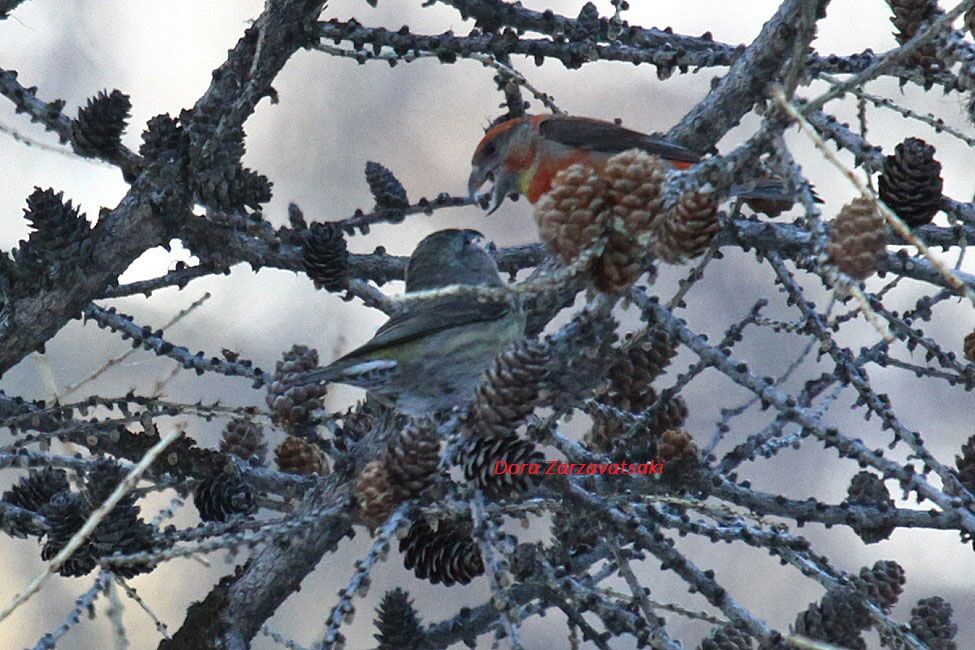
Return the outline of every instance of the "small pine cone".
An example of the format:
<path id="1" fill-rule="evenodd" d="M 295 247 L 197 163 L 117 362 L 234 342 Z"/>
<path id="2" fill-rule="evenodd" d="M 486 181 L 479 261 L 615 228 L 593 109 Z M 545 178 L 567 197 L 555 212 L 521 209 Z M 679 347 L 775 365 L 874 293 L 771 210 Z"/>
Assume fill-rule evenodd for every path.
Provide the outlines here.
<path id="1" fill-rule="evenodd" d="M 265 401 L 271 410 L 276 423 L 280 425 L 290 434 L 300 434 L 313 425 L 312 413 L 321 408 L 320 398 L 326 393 L 326 386 L 316 384 L 294 385 L 288 382 L 289 375 L 306 372 L 318 367 L 319 358 L 316 350 L 300 345 L 295 345 L 283 355 L 283 361 L 277 361 Z"/>
<path id="2" fill-rule="evenodd" d="M 389 169 L 378 163 L 370 161 L 366 163 L 365 173 L 367 182 L 376 202 L 377 207 L 381 209 L 402 210 L 410 207 L 406 192 L 403 186 L 396 178 Z"/>
<path id="3" fill-rule="evenodd" d="M 381 525 L 392 513 L 399 502 L 390 484 L 389 475 L 382 460 L 375 460 L 366 464 L 358 478 L 355 489 L 359 516 L 362 521 L 371 528 Z"/>
<path id="4" fill-rule="evenodd" d="M 915 138 L 908 138 L 896 146 L 894 154 L 886 157 L 879 180 L 879 198 L 910 227 L 914 228 L 929 223 L 938 211 L 942 196 L 943 182 L 941 175 L 941 163 L 934 158 L 935 148 L 922 140 Z"/>
<path id="5" fill-rule="evenodd" d="M 263 428 L 261 425 L 247 418 L 235 418 L 226 425 L 220 444 L 220 450 L 225 453 L 233 454 L 242 459 L 258 465 L 263 465 L 266 459 L 267 449 Z"/>
<path id="6" fill-rule="evenodd" d="M 919 600 L 917 604 L 911 611 L 910 627 L 913 634 L 932 650 L 955 650 L 957 646 L 953 639 L 957 632 L 957 625 L 951 621 L 953 611 L 951 604 L 940 597 L 936 596 Z"/>
<path id="7" fill-rule="evenodd" d="M 710 632 L 707 638 L 703 639 L 700 646 L 700 650 L 752 650 L 753 646 L 751 639 L 745 634 L 732 625 L 728 624 L 721 627 L 715 628 Z"/>
<path id="8" fill-rule="evenodd" d="M 576 164 L 559 171 L 554 177 L 551 189 L 540 198 L 535 207 L 535 218 L 541 240 L 552 254 L 563 263 L 571 263 L 605 231 L 609 215 L 609 206 L 606 200 L 606 184 L 591 166 Z"/>
<path id="9" fill-rule="evenodd" d="M 795 633 L 814 639 L 838 645 L 849 650 L 866 650 L 866 645 L 861 636 L 862 626 L 869 625 L 870 620 L 863 607 L 855 603 L 849 592 L 844 590 L 829 590 L 819 604 L 813 603 L 803 612 L 797 616 L 793 629 Z"/>
<path id="10" fill-rule="evenodd" d="M 870 568 L 861 568 L 858 577 L 852 580 L 859 591 L 887 613 L 897 601 L 903 590 L 903 586 L 906 581 L 905 572 L 899 564 L 893 561 L 878 561 Z"/>
<path id="11" fill-rule="evenodd" d="M 620 451 L 623 457 L 633 453 L 652 453 L 661 435 L 668 430 L 680 430 L 686 420 L 688 413 L 686 404 L 682 397 L 677 396 L 668 401 L 662 408 L 656 412 L 646 425 L 638 429 L 636 433 Z M 593 414 L 594 425 L 587 434 L 585 440 L 594 450 L 606 453 L 611 452 L 619 439 L 629 431 L 632 423 L 626 419 L 613 414 L 595 410 Z M 654 389 L 648 386 L 639 401 L 630 401 L 621 398 L 609 399 L 606 404 L 617 409 L 630 412 L 637 416 L 657 400 L 657 395 Z"/>
<path id="12" fill-rule="evenodd" d="M 329 468 L 327 460 L 323 452 L 314 444 L 302 438 L 295 436 L 288 436 L 275 450 L 276 463 L 280 471 L 295 474 L 314 474 L 325 475 L 329 473 Z"/>
<path id="13" fill-rule="evenodd" d="M 425 634 L 417 612 L 414 608 L 408 592 L 400 588 L 396 588 L 385 593 L 377 610 L 375 625 L 379 632 L 373 636 L 379 643 L 377 650 L 422 650 L 425 644 Z"/>
<path id="14" fill-rule="evenodd" d="M 854 199 L 843 207 L 833 222 L 829 234 L 828 255 L 839 270 L 855 279 L 864 279 L 876 272 L 878 259 L 886 249 L 886 234 L 885 221 L 873 199 L 862 196 Z"/>
<path id="15" fill-rule="evenodd" d="M 37 471 L 30 471 L 27 477 L 21 478 L 17 484 L 3 494 L 2 500 L 7 503 L 34 512 L 38 512 L 57 494 L 69 488 L 64 470 L 47 467 Z"/>
<path id="16" fill-rule="evenodd" d="M 88 156 L 110 156 L 118 151 L 121 144 L 121 135 L 125 129 L 131 108 L 131 102 L 129 96 L 117 90 L 113 90 L 110 94 L 103 90 L 93 98 L 89 99 L 86 106 L 79 109 L 77 118 L 71 122 L 72 139 L 78 152 Z"/>
<path id="17" fill-rule="evenodd" d="M 22 242 L 21 253 L 27 253 L 27 257 L 37 260 L 52 259 L 62 253 L 75 249 L 88 236 L 90 229 L 88 221 L 70 201 L 63 202 L 63 192 L 56 193 L 51 189 L 43 190 L 36 186 L 34 191 L 27 199 L 27 207 L 24 211 L 24 216 L 35 230 L 30 235 L 25 247 Z"/>
<path id="18" fill-rule="evenodd" d="M 890 19 L 899 32 L 895 34 L 898 43 L 902 44 L 914 36 L 925 22 L 939 12 L 937 0 L 887 0 L 894 15 Z"/>
<path id="19" fill-rule="evenodd" d="M 975 330 L 966 336 L 963 343 L 963 350 L 965 358 L 975 364 Z"/>
<path id="20" fill-rule="evenodd" d="M 489 499 L 498 499 L 526 491 L 537 479 L 537 475 L 512 470 L 517 467 L 524 469 L 525 464 L 539 466 L 539 474 L 544 470 L 543 457 L 537 450 L 533 442 L 520 438 L 514 433 L 502 436 L 477 436 L 464 440 L 460 452 L 460 463 L 463 468 L 465 480 L 472 481 Z"/>
<path id="21" fill-rule="evenodd" d="M 658 156 L 650 155 L 638 149 L 632 149 L 616 155 L 608 160 L 601 175 L 608 184 L 606 195 L 612 205 L 612 214 L 621 221 L 621 230 L 628 233 L 635 239 L 640 235 L 649 231 L 662 212 L 661 192 L 667 173 L 667 165 Z"/>
<path id="22" fill-rule="evenodd" d="M 250 207 L 255 210 L 260 210 L 261 205 L 271 200 L 273 184 L 266 176 L 248 168 L 238 167 L 231 193 L 234 205 Z"/>
<path id="23" fill-rule="evenodd" d="M 249 514 L 256 509 L 256 500 L 254 494 L 236 472 L 222 472 L 218 471 L 198 484 L 194 492 L 194 503 L 203 521 L 225 521 L 234 515 L 241 514 Z"/>
<path id="24" fill-rule="evenodd" d="M 330 291 L 338 291 L 344 287 L 347 273 L 348 253 L 344 236 L 341 230 L 332 224 L 315 222 L 311 224 L 307 232 L 302 249 L 305 270 L 317 288 L 323 288 Z"/>
<path id="25" fill-rule="evenodd" d="M 524 339 L 496 358 L 492 366 L 483 376 L 469 408 L 464 426 L 468 436 L 482 437 L 507 435 L 520 424 L 532 411 L 538 398 L 540 386 L 547 374 L 548 349 L 545 344 Z"/>
<path id="26" fill-rule="evenodd" d="M 636 237 L 628 233 L 619 226 L 619 220 L 615 220 L 607 237 L 605 246 L 601 254 L 592 264 L 591 273 L 593 285 L 599 292 L 611 294 L 622 292 L 631 286 L 641 274 L 644 252 L 644 248 Z"/>
<path id="27" fill-rule="evenodd" d="M 848 489 L 848 503 L 875 506 L 887 508 L 894 506 L 894 502 L 890 497 L 889 491 L 882 480 L 876 475 L 866 471 L 861 471 L 854 476 Z M 878 527 L 865 527 L 855 526 L 854 530 L 866 544 L 876 543 L 888 538 L 895 528 L 892 524 Z"/>
<path id="28" fill-rule="evenodd" d="M 66 490 L 54 496 L 42 509 L 41 514 L 50 522 L 50 529 L 47 534 L 47 540 L 42 550 L 41 557 L 45 560 L 51 560 L 59 553 L 87 519 L 89 513 L 88 504 L 82 495 Z M 63 563 L 58 572 L 61 576 L 84 576 L 96 567 L 96 550 L 90 541 L 86 541 Z"/>
<path id="29" fill-rule="evenodd" d="M 696 456 L 698 449 L 690 433 L 685 431 L 667 430 L 661 436 L 657 444 L 657 454 L 660 459 L 665 462 L 675 461 L 687 455 L 691 455 Z"/>
<path id="30" fill-rule="evenodd" d="M 975 435 L 972 435 L 963 445 L 961 449 L 962 455 L 956 456 L 955 461 L 958 473 L 959 480 L 964 487 L 970 491 L 975 491 Z"/>
<path id="31" fill-rule="evenodd" d="M 116 554 L 130 554 L 152 550 L 154 528 L 139 517 L 139 508 L 136 504 L 136 496 L 130 493 L 123 497 L 95 529 L 88 540 L 99 558 Z M 89 511 L 93 511 L 103 503 L 125 479 L 127 471 L 112 460 L 100 460 L 87 472 L 84 497 Z M 137 565 L 115 565 L 113 571 L 124 577 L 130 577 L 151 570 L 151 565 L 141 564 Z"/>
<path id="32" fill-rule="evenodd" d="M 659 258 L 669 263 L 677 264 L 700 256 L 707 250 L 720 227 L 717 217 L 717 200 L 713 193 L 708 192 L 688 191 L 681 195 L 674 209 L 658 219 L 654 226 L 653 252 Z"/>
<path id="33" fill-rule="evenodd" d="M 619 358 L 610 368 L 607 375 L 611 392 L 633 403 L 639 403 L 647 394 L 647 389 L 654 380 L 661 375 L 676 354 L 676 342 L 664 331 L 655 327 L 648 330 L 635 341 L 632 334 L 628 334 L 621 347 L 623 351 Z"/>
<path id="34" fill-rule="evenodd" d="M 185 135 L 182 128 L 177 119 L 173 118 L 168 114 L 161 114 L 149 119 L 142 135 L 143 141 L 138 152 L 146 158 L 164 161 L 174 157 L 185 142 Z"/>
<path id="35" fill-rule="evenodd" d="M 390 440 L 385 458 L 385 465 L 394 491 L 399 500 L 414 498 L 435 482 L 440 460 L 440 440 L 432 423 L 417 424 L 412 423 Z"/>
<path id="36" fill-rule="evenodd" d="M 446 587 L 456 583 L 465 584 L 485 572 L 481 554 L 477 544 L 471 535 L 472 524 L 470 520 L 440 521 L 435 531 L 424 519 L 413 523 L 405 537 L 400 541 L 399 550 L 404 556 L 404 567 L 412 570 L 419 579 L 427 579 L 433 584 L 443 583 Z"/>

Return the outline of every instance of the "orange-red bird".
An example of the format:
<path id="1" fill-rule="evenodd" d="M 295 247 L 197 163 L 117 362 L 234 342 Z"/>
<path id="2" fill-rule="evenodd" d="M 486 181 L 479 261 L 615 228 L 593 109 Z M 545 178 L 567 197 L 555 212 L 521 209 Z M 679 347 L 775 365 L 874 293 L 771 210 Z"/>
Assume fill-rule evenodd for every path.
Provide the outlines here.
<path id="1" fill-rule="evenodd" d="M 702 159 L 696 152 L 662 138 L 627 129 L 614 123 L 590 118 L 548 114 L 532 115 L 506 120 L 490 128 L 477 146 L 473 156 L 468 188 L 472 199 L 476 200 L 478 189 L 492 179 L 494 184 L 488 214 L 495 211 L 508 194 L 521 193 L 533 204 L 549 189 L 556 172 L 581 161 L 599 169 L 614 155 L 635 148 L 659 156 L 677 168 L 686 168 Z"/>

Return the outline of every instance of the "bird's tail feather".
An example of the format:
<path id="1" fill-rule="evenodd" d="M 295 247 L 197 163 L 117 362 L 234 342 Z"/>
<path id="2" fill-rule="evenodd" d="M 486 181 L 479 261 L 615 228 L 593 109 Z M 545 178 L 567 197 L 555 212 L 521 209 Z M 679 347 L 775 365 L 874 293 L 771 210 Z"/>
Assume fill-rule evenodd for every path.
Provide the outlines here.
<path id="1" fill-rule="evenodd" d="M 340 360 L 328 366 L 309 371 L 289 379 L 289 383 L 300 385 L 337 382 L 347 382 L 351 379 L 391 369 L 397 365 L 395 361 L 383 359 L 373 360 L 350 359 L 348 360 Z"/>

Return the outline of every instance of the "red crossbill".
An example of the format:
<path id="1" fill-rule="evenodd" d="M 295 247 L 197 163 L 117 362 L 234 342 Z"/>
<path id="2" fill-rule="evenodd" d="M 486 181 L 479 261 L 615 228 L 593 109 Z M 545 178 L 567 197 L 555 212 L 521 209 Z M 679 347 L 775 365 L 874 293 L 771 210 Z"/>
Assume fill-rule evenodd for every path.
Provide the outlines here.
<path id="1" fill-rule="evenodd" d="M 495 211 L 509 194 L 518 193 L 523 195 L 533 204 L 551 188 L 553 178 L 559 171 L 577 163 L 585 163 L 600 171 L 610 157 L 631 149 L 638 149 L 661 158 L 677 169 L 685 169 L 702 159 L 698 153 L 660 137 L 631 130 L 614 123 L 591 118 L 546 114 L 508 119 L 489 128 L 475 149 L 468 188 L 472 199 L 476 199 L 478 189 L 488 181 L 493 181 L 494 185 L 489 206 L 489 214 Z M 779 183 L 763 184 L 746 192 L 736 192 L 737 196 L 755 201 L 764 200 L 780 204 L 776 207 L 780 211 L 793 203 L 792 199 L 785 196 Z"/>

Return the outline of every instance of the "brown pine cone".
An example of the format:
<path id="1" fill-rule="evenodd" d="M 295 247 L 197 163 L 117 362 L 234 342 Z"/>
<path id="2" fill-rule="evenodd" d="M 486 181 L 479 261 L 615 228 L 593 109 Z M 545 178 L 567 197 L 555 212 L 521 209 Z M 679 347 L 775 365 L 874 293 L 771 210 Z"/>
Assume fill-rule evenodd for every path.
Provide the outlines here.
<path id="1" fill-rule="evenodd" d="M 647 389 L 654 380 L 661 375 L 676 353 L 676 343 L 661 329 L 653 327 L 638 335 L 636 341 L 632 333 L 627 335 L 621 347 L 622 352 L 619 359 L 609 368 L 608 375 L 611 392 L 624 398 L 632 403 L 646 402 Z"/>
<path id="2" fill-rule="evenodd" d="M 493 365 L 483 376 L 468 410 L 464 425 L 465 435 L 479 437 L 506 435 L 519 426 L 532 411 L 538 397 L 540 386 L 547 373 L 548 350 L 545 344 L 525 339 L 495 359 Z"/>
<path id="3" fill-rule="evenodd" d="M 942 196 L 943 182 L 941 175 L 941 163 L 934 158 L 935 151 L 934 147 L 917 138 L 908 138 L 895 147 L 895 153 L 885 158 L 878 186 L 880 199 L 904 221 L 908 226 L 913 228 L 929 223 L 938 211 Z"/>
<path id="4" fill-rule="evenodd" d="M 847 503 L 883 507 L 894 507 L 894 501 L 890 498 L 890 494 L 882 479 L 868 471 L 861 471 L 854 476 L 848 489 Z M 866 527 L 854 526 L 854 530 L 866 544 L 876 543 L 888 538 L 895 528 L 892 524 L 878 527 Z"/>
<path id="5" fill-rule="evenodd" d="M 686 455 L 696 455 L 698 451 L 697 446 L 689 432 L 685 431 L 679 431 L 671 429 L 664 432 L 661 436 L 657 444 L 657 454 L 660 459 L 666 462 L 676 460 Z"/>
<path id="6" fill-rule="evenodd" d="M 955 461 L 960 481 L 964 487 L 971 491 L 975 491 L 975 435 L 972 435 L 961 448 L 962 456 L 956 456 Z"/>
<path id="7" fill-rule="evenodd" d="M 975 364 L 975 331 L 974 331 L 965 336 L 963 345 L 964 357 Z"/>
<path id="8" fill-rule="evenodd" d="M 937 0 L 887 0 L 894 15 L 890 19 L 898 31 L 895 35 L 899 44 L 903 44 L 917 33 L 924 22 L 939 12 Z"/>
<path id="9" fill-rule="evenodd" d="M 288 436 L 275 450 L 276 461 L 279 471 L 296 474 L 315 474 L 324 475 L 330 473 L 326 457 L 318 447 L 305 439 L 294 436 Z"/>
<path id="10" fill-rule="evenodd" d="M 915 636 L 932 650 L 956 650 L 957 646 L 953 639 L 957 632 L 957 626 L 951 620 L 953 611 L 951 604 L 940 597 L 935 596 L 919 600 L 916 605 L 911 611 L 910 628 Z"/>
<path id="11" fill-rule="evenodd" d="M 559 171 L 554 177 L 551 189 L 540 198 L 535 207 L 535 218 L 541 239 L 551 253 L 563 263 L 571 263 L 604 232 L 609 215 L 609 207 L 606 200 L 606 184 L 592 167 L 581 164 L 576 164 Z"/>
<path id="12" fill-rule="evenodd" d="M 647 425 L 639 429 L 634 436 L 621 451 L 624 456 L 631 452 L 636 453 L 652 453 L 661 435 L 668 430 L 677 430 L 683 425 L 688 414 L 687 406 L 683 399 L 677 396 L 667 402 L 660 411 L 656 412 Z M 632 425 L 628 420 L 599 410 L 592 412 L 593 426 L 585 437 L 585 442 L 598 452 L 609 453 L 614 448 L 618 440 L 628 432 Z M 610 396 L 606 401 L 609 406 L 638 415 L 656 401 L 656 391 L 651 387 L 647 387 L 638 403 Z"/>
<path id="13" fill-rule="evenodd" d="M 419 616 L 410 599 L 407 591 L 398 587 L 385 593 L 377 610 L 375 625 L 379 633 L 373 636 L 379 643 L 377 650 L 423 650 L 425 643 L 425 634 Z"/>
<path id="14" fill-rule="evenodd" d="M 459 456 L 465 479 L 472 482 L 490 499 L 498 499 L 522 492 L 530 488 L 544 470 L 543 456 L 536 448 L 533 442 L 521 438 L 513 433 L 501 436 L 477 436 L 466 439 L 462 444 Z M 527 464 L 539 466 L 539 474 L 533 475 L 526 472 L 508 471 L 511 467 L 522 467 Z M 500 472 L 494 473 L 500 461 L 503 465 Z"/>
<path id="15" fill-rule="evenodd" d="M 382 460 L 375 460 L 366 464 L 357 480 L 355 489 L 359 516 L 363 523 L 372 528 L 382 525 L 395 509 L 398 501 L 390 485 L 388 473 Z"/>
<path id="16" fill-rule="evenodd" d="M 886 612 L 894 606 L 903 590 L 906 579 L 904 570 L 897 562 L 881 560 L 876 562 L 871 568 L 862 567 L 858 577 L 853 579 L 858 591 Z"/>
<path id="17" fill-rule="evenodd" d="M 667 174 L 667 164 L 658 157 L 637 149 L 632 149 L 613 156 L 607 162 L 601 174 L 608 184 L 606 195 L 612 204 L 612 213 L 617 223 L 617 231 L 628 234 L 634 241 L 640 235 L 648 232 L 662 211 L 661 204 L 661 193 Z"/>
<path id="18" fill-rule="evenodd" d="M 471 536 L 472 522 L 468 519 L 460 519 L 453 521 L 440 521 L 434 531 L 426 521 L 421 519 L 413 523 L 405 537 L 401 540 L 399 548 L 404 557 L 404 568 L 412 569 L 418 578 L 427 579 L 433 584 L 443 583 L 446 587 L 456 583 L 466 584 L 484 572 L 483 560 L 478 545 Z"/>
<path id="19" fill-rule="evenodd" d="M 253 462 L 262 466 L 266 460 L 267 446 L 261 425 L 247 418 L 235 418 L 226 425 L 220 444 L 220 450 L 225 453 L 233 454 L 244 460 Z"/>
<path id="20" fill-rule="evenodd" d="M 853 278 L 864 279 L 876 272 L 878 259 L 886 249 L 886 232 L 885 221 L 873 199 L 862 195 L 854 199 L 843 207 L 833 222 L 829 234 L 829 256 L 838 269 Z"/>
<path id="21" fill-rule="evenodd" d="M 296 386 L 289 384 L 288 377 L 293 374 L 306 372 L 318 367 L 319 358 L 317 351 L 302 345 L 294 345 L 291 350 L 285 353 L 282 361 L 278 361 L 268 387 L 266 402 L 271 409 L 274 421 L 290 434 L 298 434 L 303 432 L 314 424 L 310 414 L 321 407 L 321 398 L 326 394 L 326 386 L 310 384 Z"/>
<path id="22" fill-rule="evenodd" d="M 302 250 L 303 261 L 306 272 L 317 288 L 323 288 L 329 291 L 337 291 L 344 288 L 347 274 L 348 256 L 347 246 L 343 233 L 339 227 L 331 223 L 320 223 L 316 222 L 311 224 L 305 235 Z"/>
<path id="23" fill-rule="evenodd" d="M 411 423 L 390 440 L 385 458 L 386 468 L 394 491 L 398 499 L 403 500 L 416 497 L 434 482 L 437 476 L 440 458 L 440 440 L 431 422 Z"/>
<path id="24" fill-rule="evenodd" d="M 632 235 L 614 224 L 608 234 L 605 246 L 601 254 L 592 264 L 591 275 L 593 284 L 597 290 L 603 293 L 619 293 L 630 287 L 640 276 L 644 254 L 644 248 L 639 242 L 636 236 Z"/>
<path id="25" fill-rule="evenodd" d="M 666 262 L 677 264 L 700 256 L 707 250 L 720 227 L 717 217 L 718 203 L 714 194 L 709 192 L 687 191 L 681 195 L 674 209 L 661 217 L 654 225 L 653 252 L 660 259 Z"/>

